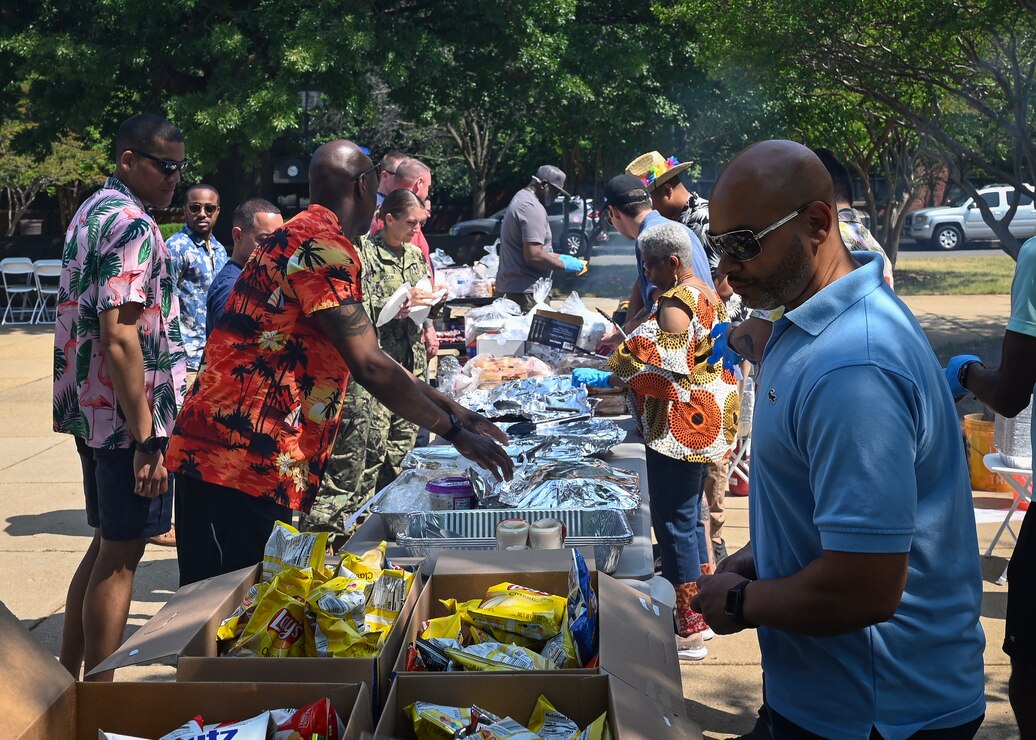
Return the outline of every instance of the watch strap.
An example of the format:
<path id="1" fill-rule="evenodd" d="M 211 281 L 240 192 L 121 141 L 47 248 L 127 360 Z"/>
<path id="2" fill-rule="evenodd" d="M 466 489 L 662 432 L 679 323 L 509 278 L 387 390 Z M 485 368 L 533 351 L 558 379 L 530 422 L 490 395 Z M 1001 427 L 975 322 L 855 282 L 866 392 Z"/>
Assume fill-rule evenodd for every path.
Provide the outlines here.
<path id="1" fill-rule="evenodd" d="M 451 428 L 441 436 L 447 441 L 452 443 L 455 439 L 464 428 L 459 419 L 454 414 L 450 414 L 449 419 L 451 423 Z"/>

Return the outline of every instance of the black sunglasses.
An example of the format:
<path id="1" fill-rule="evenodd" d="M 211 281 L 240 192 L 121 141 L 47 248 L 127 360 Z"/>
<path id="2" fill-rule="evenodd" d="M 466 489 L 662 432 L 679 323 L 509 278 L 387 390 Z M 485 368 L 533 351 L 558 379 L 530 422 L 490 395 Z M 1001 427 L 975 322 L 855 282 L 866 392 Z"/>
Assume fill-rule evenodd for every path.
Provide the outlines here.
<path id="1" fill-rule="evenodd" d="M 717 235 L 710 231 L 706 232 L 707 241 L 715 253 L 728 256 L 740 262 L 746 262 L 758 257 L 762 249 L 760 239 L 789 222 L 801 214 L 811 205 L 811 201 L 764 229 L 755 233 L 748 229 L 736 230 Z"/>
<path id="2" fill-rule="evenodd" d="M 188 205 L 189 211 L 193 214 L 199 214 L 204 209 L 206 215 L 211 216 L 220 209 L 219 205 L 212 204 L 190 203 Z"/>
<path id="3" fill-rule="evenodd" d="M 376 178 L 380 177 L 381 163 L 374 164 L 369 168 L 358 174 L 353 177 L 353 181 L 357 181 L 361 179 L 371 172 L 374 172 Z"/>
<path id="4" fill-rule="evenodd" d="M 183 173 L 190 165 L 190 159 L 185 159 L 179 162 L 175 161 L 162 159 L 151 154 L 137 149 L 129 149 L 133 153 L 158 163 L 163 174 L 168 177 L 178 172 Z"/>

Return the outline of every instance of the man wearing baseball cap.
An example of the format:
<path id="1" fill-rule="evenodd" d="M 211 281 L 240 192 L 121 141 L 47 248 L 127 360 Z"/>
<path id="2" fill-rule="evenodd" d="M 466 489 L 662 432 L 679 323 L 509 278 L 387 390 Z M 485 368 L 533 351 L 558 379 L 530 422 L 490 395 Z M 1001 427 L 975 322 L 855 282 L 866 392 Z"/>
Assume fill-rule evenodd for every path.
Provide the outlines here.
<path id="1" fill-rule="evenodd" d="M 570 196 L 564 188 L 566 174 L 553 165 L 542 165 L 528 184 L 512 198 L 501 226 L 499 265 L 496 281 L 497 292 L 514 301 L 526 312 L 536 304 L 531 294 L 533 285 L 541 277 L 549 277 L 555 269 L 579 273 L 585 268 L 585 263 L 575 257 L 554 254 L 552 247 L 553 239 L 545 209 L 554 202 L 559 194 Z"/>
<path id="2" fill-rule="evenodd" d="M 640 179 L 627 173 L 612 178 L 603 187 L 604 209 L 610 222 L 625 237 L 636 240 L 643 231 L 667 220 L 663 215 L 653 208 L 650 194 Z M 657 289 L 646 275 L 639 246 L 635 242 L 635 252 L 638 275 L 630 294 L 629 320 L 624 328 L 627 332 L 635 328 L 646 319 L 655 300 Z M 692 230 L 688 229 L 692 245 L 692 257 L 691 266 L 696 276 L 708 282 L 711 278 L 709 262 L 700 240 Z"/>

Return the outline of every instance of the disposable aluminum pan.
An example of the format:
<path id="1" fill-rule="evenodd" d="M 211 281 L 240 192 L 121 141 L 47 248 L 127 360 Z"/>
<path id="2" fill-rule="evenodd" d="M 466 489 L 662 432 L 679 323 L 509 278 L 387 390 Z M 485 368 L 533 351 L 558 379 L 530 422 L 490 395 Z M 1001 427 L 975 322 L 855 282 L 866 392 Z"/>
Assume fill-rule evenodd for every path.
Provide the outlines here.
<path id="1" fill-rule="evenodd" d="M 634 536 L 626 516 L 621 511 L 613 509 L 584 510 L 500 509 L 478 509 L 453 511 L 417 512 L 406 515 L 403 528 L 397 533 L 397 545 L 413 556 L 434 558 L 441 550 L 496 550 L 495 532 L 497 524 L 504 519 L 523 519 L 529 522 L 550 518 L 560 520 L 566 527 L 565 547 L 593 547 L 598 570 L 609 574 L 615 571 L 624 546 L 633 542 Z M 439 536 L 444 532 L 453 536 Z"/>

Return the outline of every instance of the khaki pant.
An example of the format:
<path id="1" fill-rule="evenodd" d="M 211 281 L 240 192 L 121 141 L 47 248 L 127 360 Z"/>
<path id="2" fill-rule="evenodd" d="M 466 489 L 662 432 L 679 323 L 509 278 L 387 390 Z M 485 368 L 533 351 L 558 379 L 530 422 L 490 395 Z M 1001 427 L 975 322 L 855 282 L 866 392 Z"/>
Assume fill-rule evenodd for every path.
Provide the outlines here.
<path id="1" fill-rule="evenodd" d="M 728 474 L 729 462 L 725 460 L 719 463 L 709 463 L 706 467 L 706 478 L 704 492 L 708 509 L 710 532 L 710 539 L 714 542 L 719 542 L 723 540 L 723 527 L 725 520 L 724 500 L 728 487 Z"/>

